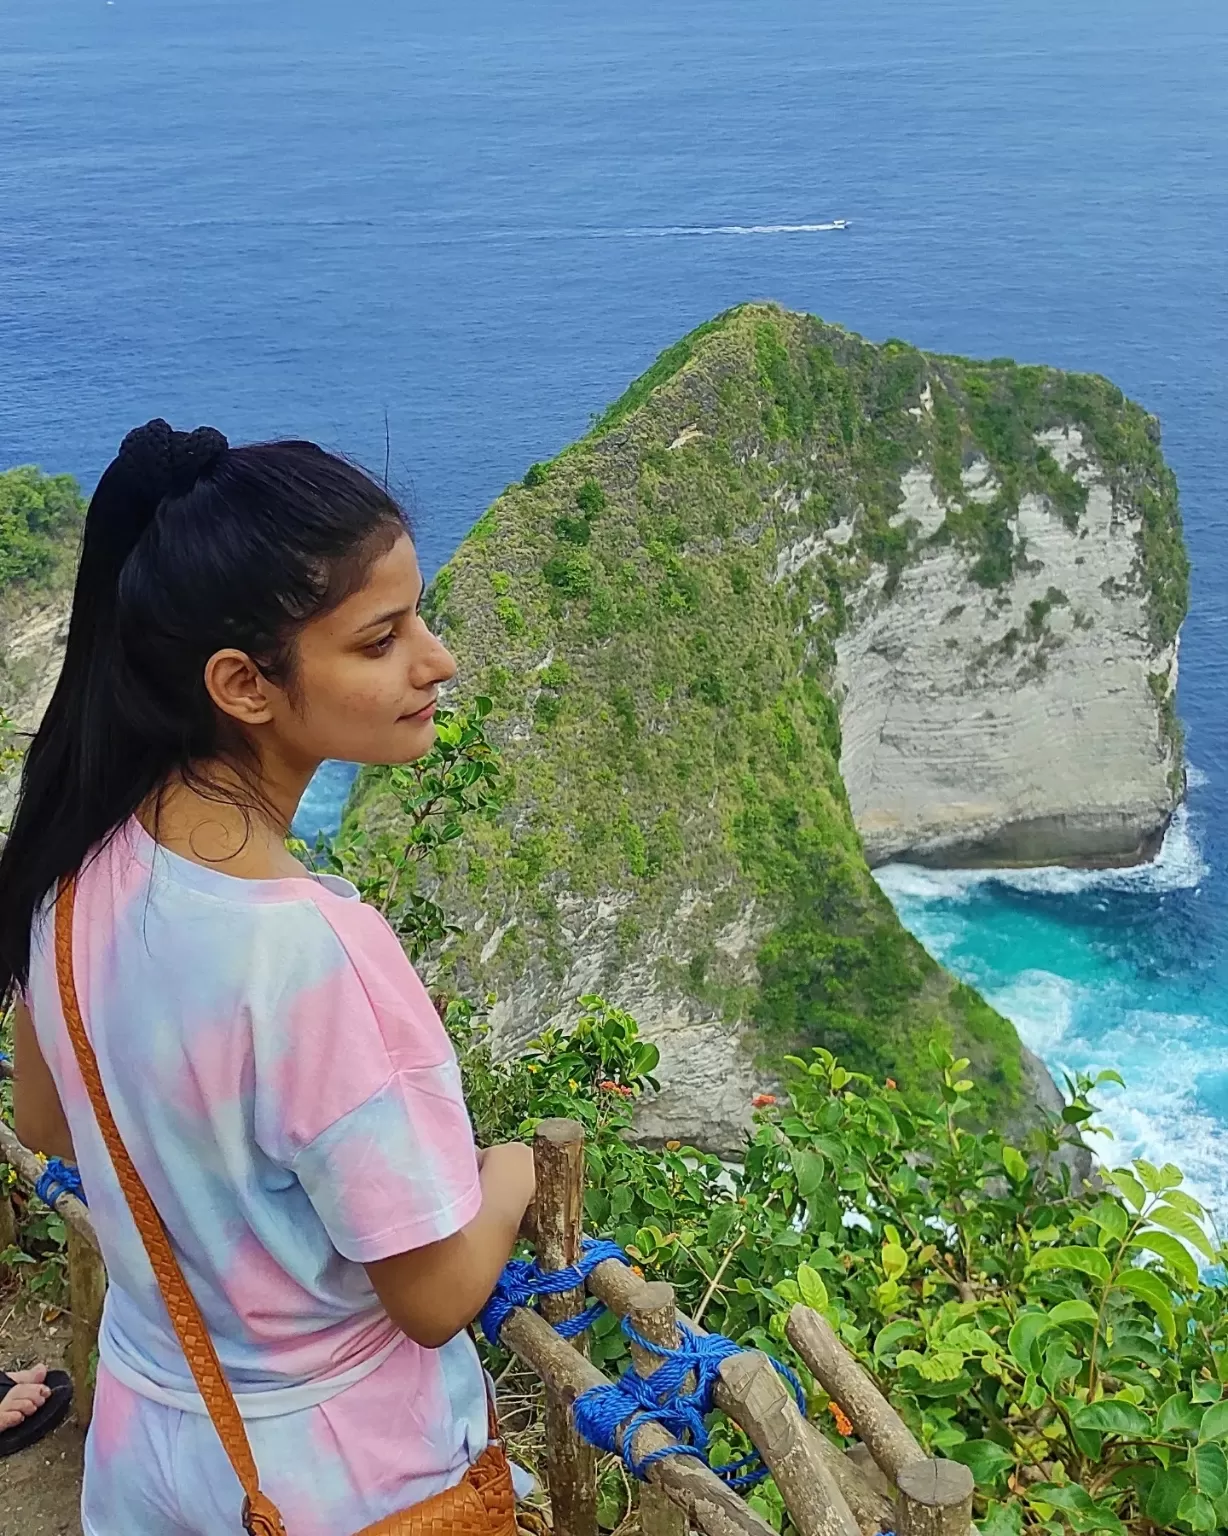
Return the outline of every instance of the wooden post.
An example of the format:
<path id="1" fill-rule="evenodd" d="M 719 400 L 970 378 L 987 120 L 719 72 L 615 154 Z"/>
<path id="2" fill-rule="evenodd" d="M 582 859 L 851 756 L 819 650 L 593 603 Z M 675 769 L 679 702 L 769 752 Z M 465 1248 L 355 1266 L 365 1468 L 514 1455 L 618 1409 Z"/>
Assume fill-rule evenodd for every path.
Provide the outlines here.
<path id="1" fill-rule="evenodd" d="M 799 1304 L 793 1307 L 786 1325 L 787 1336 L 828 1395 L 839 1404 L 882 1471 L 894 1485 L 906 1465 L 926 1460 L 925 1454 L 894 1409 L 839 1340 L 827 1321 L 811 1309 Z"/>
<path id="2" fill-rule="evenodd" d="M 705 1465 L 691 1456 L 673 1455 L 650 1464 L 647 1481 L 665 1490 L 687 1513 L 692 1523 L 708 1536 L 776 1536 L 771 1527 Z M 524 1308 L 515 1310 L 502 1326 L 501 1341 L 536 1373 L 569 1407 L 581 1393 L 592 1388 L 612 1384 L 596 1366 L 562 1340 L 542 1318 Z M 679 1449 L 678 1443 L 657 1423 L 647 1423 L 635 1433 L 635 1454 L 641 1458 L 657 1450 Z"/>
<path id="3" fill-rule="evenodd" d="M 832 1476 L 826 1470 L 791 1393 L 767 1357 L 758 1351 L 745 1351 L 722 1362 L 719 1375 L 737 1404 L 737 1420 L 751 1439 L 771 1473 L 800 1536 L 860 1536 L 860 1528 Z"/>
<path id="4" fill-rule="evenodd" d="M 584 1132 L 579 1122 L 558 1119 L 542 1121 L 534 1138 L 536 1182 L 535 1208 L 537 1260 L 544 1272 L 574 1265 L 581 1253 L 584 1182 Z M 546 1476 L 556 1536 L 597 1536 L 596 1458 L 594 1450 L 579 1437 L 571 1421 L 568 1402 L 548 1388 L 546 1396 Z M 541 1316 L 552 1326 L 581 1312 L 586 1300 L 583 1288 L 555 1296 L 540 1297 Z M 584 1352 L 583 1339 L 575 1341 L 574 1350 Z"/>
<path id="5" fill-rule="evenodd" d="M 0 1186 L 0 1253 L 16 1245 L 16 1219 L 14 1209 L 9 1194 Z M 2 1178 L 4 1165 L 0 1163 L 0 1178 Z"/>
<path id="6" fill-rule="evenodd" d="M 901 1470 L 897 1479 L 900 1495 L 897 1531 L 900 1536 L 968 1536 L 971 1526 L 974 1479 L 969 1469 L 961 1463 L 934 1458 L 911 1463 Z"/>
<path id="7" fill-rule="evenodd" d="M 628 1313 L 631 1324 L 644 1339 L 667 1348 L 676 1348 L 680 1342 L 675 1295 L 672 1285 L 662 1282 L 646 1282 L 638 1305 Z M 643 1536 L 684 1536 L 688 1529 L 687 1515 L 661 1489 L 647 1482 L 640 1491 L 640 1526 Z M 641 1377 L 650 1377 L 661 1365 L 662 1357 L 631 1342 L 630 1350 L 635 1371 Z"/>
<path id="8" fill-rule="evenodd" d="M 66 1228 L 70 1309 L 72 1317 L 72 1331 L 69 1352 L 69 1364 L 74 1390 L 74 1405 L 77 1422 L 83 1430 L 88 1428 L 92 1414 L 94 1390 L 90 1377 L 90 1357 L 96 1346 L 106 1285 L 105 1269 L 97 1253 L 72 1225 Z"/>

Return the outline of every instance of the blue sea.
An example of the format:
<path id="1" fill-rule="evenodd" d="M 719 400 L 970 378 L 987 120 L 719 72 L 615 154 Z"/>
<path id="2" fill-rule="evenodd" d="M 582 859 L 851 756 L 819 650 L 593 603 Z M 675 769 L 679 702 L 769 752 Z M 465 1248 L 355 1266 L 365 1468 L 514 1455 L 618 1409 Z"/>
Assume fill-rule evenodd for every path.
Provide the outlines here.
<path id="1" fill-rule="evenodd" d="M 554 453 L 683 331 L 735 302 L 761 297 L 810 310 L 874 338 L 1103 372 L 1158 414 L 1180 483 L 1194 569 L 1193 606 L 1183 639 L 1180 699 L 1193 767 L 1190 796 L 1154 866 L 1122 873 L 959 874 L 890 868 L 882 880 L 904 919 L 942 961 L 983 989 L 1056 1070 L 1118 1068 L 1128 1087 L 1103 1093 L 1110 1155 L 1174 1159 L 1224 1218 L 1228 1215 L 1228 464 L 1228 9 L 1217 0 L 638 0 L 423 4 L 416 0 L 0 0 L 0 464 L 35 462 L 93 483 L 127 428 L 157 413 L 184 427 L 208 421 L 238 440 L 290 433 L 317 438 L 383 471 L 412 499 L 425 566 L 439 567 L 489 500 L 532 461 Z M 302 831 L 335 823 L 349 773 L 326 771 L 302 809 Z"/>

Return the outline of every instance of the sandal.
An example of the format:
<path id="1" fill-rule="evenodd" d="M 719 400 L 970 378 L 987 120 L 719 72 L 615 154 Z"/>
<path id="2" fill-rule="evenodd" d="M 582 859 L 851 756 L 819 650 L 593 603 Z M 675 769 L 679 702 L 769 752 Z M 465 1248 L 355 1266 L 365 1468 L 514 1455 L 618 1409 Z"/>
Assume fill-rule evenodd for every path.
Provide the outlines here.
<path id="1" fill-rule="evenodd" d="M 49 1396 L 41 1406 L 17 1425 L 0 1432 L 0 1458 L 16 1453 L 35 1444 L 61 1425 L 67 1416 L 72 1403 L 73 1393 L 71 1380 L 67 1373 L 57 1370 L 47 1371 L 43 1384 L 49 1389 Z M 5 1372 L 0 1371 L 0 1402 L 11 1388 L 20 1385 Z"/>

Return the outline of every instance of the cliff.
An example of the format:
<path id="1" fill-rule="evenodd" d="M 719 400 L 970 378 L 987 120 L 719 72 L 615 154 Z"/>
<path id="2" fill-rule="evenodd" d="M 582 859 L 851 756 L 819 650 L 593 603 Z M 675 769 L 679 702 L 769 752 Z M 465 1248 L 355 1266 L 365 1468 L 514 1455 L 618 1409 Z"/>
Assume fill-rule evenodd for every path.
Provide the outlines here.
<path id="1" fill-rule="evenodd" d="M 78 548 L 85 507 L 75 481 L 68 475 L 48 476 L 28 466 L 0 472 L 0 720 L 7 719 L 12 726 L 0 728 L 0 829 L 7 824 L 16 792 L 18 766 L 11 753 L 37 725 L 48 702 L 62 663 Z"/>
<path id="2" fill-rule="evenodd" d="M 899 925 L 868 864 L 899 856 L 949 861 L 1136 860 L 1157 842 L 1180 793 L 1183 772 L 1172 696 L 1187 571 L 1173 479 L 1161 460 L 1156 423 L 1104 379 L 924 354 L 898 341 L 877 346 L 811 317 L 750 305 L 717 318 L 672 347 L 577 443 L 495 501 L 432 586 L 431 615 L 459 659 L 462 694 L 487 693 L 513 788 L 503 817 L 472 830 L 438 870 L 439 898 L 464 929 L 445 951 L 438 983 L 498 995 L 492 1023 L 509 1049 L 592 990 L 631 1010 L 661 1046 L 664 1088 L 642 1128 L 718 1147 L 736 1146 L 754 1088 L 768 1086 L 781 1052 L 806 1043 L 825 1043 L 851 1065 L 907 1084 L 924 1074 L 933 1036 L 971 1058 L 989 1116 L 1010 1118 L 1053 1089 L 1005 1020 L 942 970 Z M 349 814 L 354 824 L 385 816 L 378 771 L 362 778 Z"/>

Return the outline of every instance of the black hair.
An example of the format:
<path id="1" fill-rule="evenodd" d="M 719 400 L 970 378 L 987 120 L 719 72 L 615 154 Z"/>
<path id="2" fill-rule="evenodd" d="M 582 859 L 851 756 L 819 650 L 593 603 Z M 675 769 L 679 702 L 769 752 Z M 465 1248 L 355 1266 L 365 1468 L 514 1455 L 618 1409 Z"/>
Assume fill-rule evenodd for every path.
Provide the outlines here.
<path id="1" fill-rule="evenodd" d="M 267 677 L 293 690 L 296 635 L 309 620 L 330 611 L 361 587 L 373 562 L 408 528 L 404 512 L 387 492 L 360 469 L 307 441 L 281 441 L 234 448 L 212 427 L 181 434 L 158 419 L 129 433 L 98 483 L 87 513 L 63 667 L 48 709 L 26 756 L 16 810 L 0 862 L 0 1001 L 27 984 L 32 923 L 47 897 L 176 775 L 192 780 L 194 765 L 217 757 L 242 763 L 245 741 L 215 708 L 204 685 L 204 664 L 219 649 L 233 647 L 247 653 Z"/>

